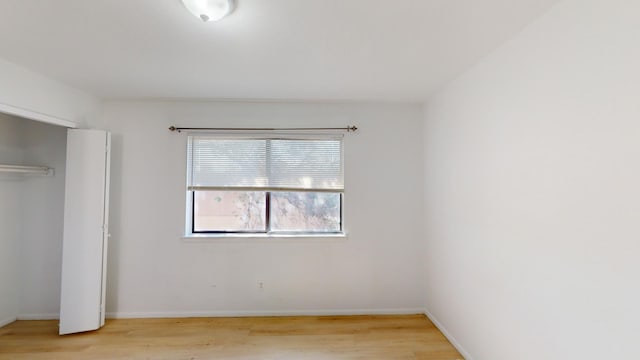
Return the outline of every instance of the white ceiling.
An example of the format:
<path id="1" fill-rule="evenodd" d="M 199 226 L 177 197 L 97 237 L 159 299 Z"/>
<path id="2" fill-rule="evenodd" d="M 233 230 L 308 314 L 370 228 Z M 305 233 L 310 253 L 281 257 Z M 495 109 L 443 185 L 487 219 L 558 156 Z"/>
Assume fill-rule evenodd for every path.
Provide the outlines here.
<path id="1" fill-rule="evenodd" d="M 0 0 L 0 57 L 104 98 L 185 98 L 422 101 L 439 86 L 473 64 L 547 10 L 556 0 L 237 0 L 237 10 L 219 23 L 203 23 L 185 10 L 179 0 Z"/>

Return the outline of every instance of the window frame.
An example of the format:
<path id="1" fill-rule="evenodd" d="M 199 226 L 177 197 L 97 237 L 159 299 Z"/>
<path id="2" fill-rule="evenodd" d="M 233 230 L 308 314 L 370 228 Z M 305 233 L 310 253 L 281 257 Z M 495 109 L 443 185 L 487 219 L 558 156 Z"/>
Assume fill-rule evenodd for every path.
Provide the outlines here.
<path id="1" fill-rule="evenodd" d="M 315 237 L 346 237 L 344 202 L 345 190 L 327 190 L 321 191 L 288 189 L 284 190 L 265 189 L 261 190 L 257 188 L 250 191 L 263 191 L 265 195 L 265 222 L 264 231 L 258 230 L 241 230 L 237 231 L 217 230 L 195 230 L 195 195 L 197 191 L 209 191 L 207 190 L 188 190 L 189 176 L 188 174 L 185 182 L 187 185 L 185 231 L 184 238 L 205 238 L 252 237 L 298 237 L 302 238 Z M 271 194 L 275 192 L 325 192 L 339 195 L 339 230 L 321 231 L 301 231 L 271 230 Z M 307 140 L 330 140 L 339 138 L 335 133 L 319 134 L 248 134 L 235 134 L 189 133 L 187 144 L 195 137 L 201 136 L 214 137 L 221 139 L 266 140 L 276 139 Z M 341 163 L 344 171 L 345 166 L 344 155 L 344 137 L 340 136 L 341 148 Z M 187 174 L 192 169 L 187 156 L 187 162 L 186 166 Z M 221 189 L 216 191 L 242 191 L 233 188 L 226 190 Z"/>
<path id="2" fill-rule="evenodd" d="M 187 235 L 229 235 L 240 234 L 245 235 L 249 234 L 256 235 L 296 235 L 307 236 L 330 235 L 337 235 L 344 234 L 344 219 L 343 215 L 344 191 L 328 192 L 334 194 L 338 194 L 340 203 L 339 210 L 339 230 L 320 231 L 276 230 L 271 230 L 271 194 L 278 191 L 265 191 L 265 223 L 264 230 L 239 230 L 235 231 L 221 230 L 195 230 L 195 195 L 196 191 L 188 190 L 191 199 L 188 203 L 190 215 L 187 224 L 190 230 Z M 286 191 L 289 192 L 296 192 L 294 191 Z"/>

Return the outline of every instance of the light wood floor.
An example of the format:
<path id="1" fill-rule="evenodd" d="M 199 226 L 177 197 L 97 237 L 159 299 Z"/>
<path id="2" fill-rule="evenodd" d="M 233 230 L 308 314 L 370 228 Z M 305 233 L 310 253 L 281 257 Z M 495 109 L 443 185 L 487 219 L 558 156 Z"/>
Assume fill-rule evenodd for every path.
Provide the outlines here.
<path id="1" fill-rule="evenodd" d="M 61 359 L 250 359 L 284 359 L 309 360 L 322 359 L 421 359 L 452 360 L 463 358 L 430 321 L 423 315 L 403 316 L 278 317 L 238 318 L 139 319 L 107 320 L 106 325 L 98 331 L 80 334 L 57 336 L 57 321 L 17 321 L 0 329 L 0 359 L 20 360 Z"/>

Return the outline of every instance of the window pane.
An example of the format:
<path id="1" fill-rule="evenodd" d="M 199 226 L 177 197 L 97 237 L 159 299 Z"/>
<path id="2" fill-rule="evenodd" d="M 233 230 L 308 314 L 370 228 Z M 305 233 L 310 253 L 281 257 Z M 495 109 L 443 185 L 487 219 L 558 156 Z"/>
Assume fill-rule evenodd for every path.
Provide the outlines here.
<path id="1" fill-rule="evenodd" d="M 248 186 L 263 187 L 267 185 L 266 168 L 267 161 L 266 156 L 267 140 L 243 140 L 221 139 L 202 137 L 190 137 L 188 154 L 190 166 L 190 186 Z"/>
<path id="2" fill-rule="evenodd" d="M 295 231 L 318 232 L 341 232 L 341 193 L 289 192 L 272 192 L 270 202 L 271 230 L 276 231 Z"/>
<path id="3" fill-rule="evenodd" d="M 343 189 L 342 140 L 280 140 L 274 139 L 269 141 L 270 147 L 270 163 L 269 182 L 270 186 L 277 187 L 312 189 L 328 189 L 339 190 Z"/>
<path id="4" fill-rule="evenodd" d="M 265 231 L 266 207 L 266 192 L 198 191 L 194 191 L 194 201 L 193 232 L 220 231 Z"/>
<path id="5" fill-rule="evenodd" d="M 190 136 L 188 142 L 188 188 L 196 191 L 204 188 L 241 187 L 261 188 L 316 189 L 342 191 L 344 187 L 343 145 L 341 137 L 310 139 L 231 139 L 207 136 Z"/>

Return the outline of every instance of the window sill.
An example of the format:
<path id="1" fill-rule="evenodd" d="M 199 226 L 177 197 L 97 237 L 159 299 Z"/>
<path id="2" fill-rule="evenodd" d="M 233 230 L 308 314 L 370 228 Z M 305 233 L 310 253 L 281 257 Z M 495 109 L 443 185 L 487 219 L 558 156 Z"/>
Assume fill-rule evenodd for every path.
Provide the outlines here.
<path id="1" fill-rule="evenodd" d="M 285 241 L 283 242 L 298 241 L 309 241 L 336 242 L 348 240 L 348 235 L 345 233 L 338 233 L 336 234 L 252 234 L 193 234 L 183 235 L 180 239 L 184 242 L 244 242 L 245 240 L 252 241 L 276 242 Z"/>

